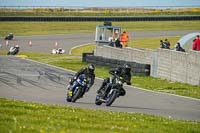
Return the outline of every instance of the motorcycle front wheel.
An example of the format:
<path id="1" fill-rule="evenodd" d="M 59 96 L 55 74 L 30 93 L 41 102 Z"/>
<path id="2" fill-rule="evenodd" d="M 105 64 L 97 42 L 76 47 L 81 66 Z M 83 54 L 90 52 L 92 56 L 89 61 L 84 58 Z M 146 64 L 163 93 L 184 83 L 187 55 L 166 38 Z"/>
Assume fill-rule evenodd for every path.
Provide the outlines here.
<path id="1" fill-rule="evenodd" d="M 101 105 L 102 103 L 101 99 L 100 101 L 100 97 L 101 96 L 97 95 L 95 101 L 96 106 L 97 105 Z"/>
<path id="2" fill-rule="evenodd" d="M 67 92 L 66 100 L 67 102 L 71 102 L 72 98 L 72 92 L 73 91 L 69 90 Z"/>
<path id="3" fill-rule="evenodd" d="M 108 95 L 107 99 L 105 104 L 107 105 L 105 106 L 110 106 L 115 100 L 117 96 L 117 91 L 113 91 L 112 93 Z"/>
<path id="4" fill-rule="evenodd" d="M 70 101 L 75 102 L 76 102 L 76 101 L 79 97 L 82 91 L 81 88 L 77 88 L 74 92 L 73 97 L 72 95 L 72 100 Z"/>

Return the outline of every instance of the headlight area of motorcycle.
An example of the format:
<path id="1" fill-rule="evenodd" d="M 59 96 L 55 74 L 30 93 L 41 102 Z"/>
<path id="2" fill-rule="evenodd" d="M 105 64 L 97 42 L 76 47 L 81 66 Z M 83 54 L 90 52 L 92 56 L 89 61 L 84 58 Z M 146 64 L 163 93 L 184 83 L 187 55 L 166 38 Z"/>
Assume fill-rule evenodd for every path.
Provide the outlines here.
<path id="1" fill-rule="evenodd" d="M 118 84 L 122 84 L 122 81 L 117 81 Z"/>

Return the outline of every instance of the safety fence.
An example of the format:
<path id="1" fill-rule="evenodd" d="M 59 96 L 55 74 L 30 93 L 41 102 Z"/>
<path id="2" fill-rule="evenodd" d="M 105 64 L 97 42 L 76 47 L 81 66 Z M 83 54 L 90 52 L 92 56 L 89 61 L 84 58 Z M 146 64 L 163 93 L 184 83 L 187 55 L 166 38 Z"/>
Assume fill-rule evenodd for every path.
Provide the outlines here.
<path id="1" fill-rule="evenodd" d="M 200 20 L 200 15 L 197 15 L 193 16 L 136 16 L 112 17 L 95 17 L 91 16 L 87 17 L 83 16 L 76 16 L 58 17 L 57 16 L 51 17 L 36 17 L 30 16 L 32 17 L 26 16 L 2 16 L 0 17 L 0 21 L 49 21 L 47 22 L 52 21 L 187 21 Z"/>

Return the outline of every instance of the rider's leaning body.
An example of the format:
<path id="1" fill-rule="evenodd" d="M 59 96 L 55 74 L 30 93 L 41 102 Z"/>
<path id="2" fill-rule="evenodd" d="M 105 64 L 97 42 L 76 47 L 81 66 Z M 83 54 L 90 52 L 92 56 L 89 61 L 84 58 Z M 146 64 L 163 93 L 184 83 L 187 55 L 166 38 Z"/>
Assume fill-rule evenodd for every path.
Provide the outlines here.
<path id="1" fill-rule="evenodd" d="M 109 91 L 110 91 L 114 76 L 118 76 L 122 78 L 122 82 L 124 82 L 128 84 L 126 85 L 131 85 L 131 67 L 127 64 L 126 63 L 123 67 L 119 67 L 111 69 L 109 72 L 112 76 L 113 74 L 113 77 L 107 78 L 103 81 L 102 85 L 98 91 L 97 92 L 97 93 L 101 91 L 102 90 L 106 91 L 105 92 L 104 96 L 105 95 L 106 96 Z M 120 92 L 120 96 L 124 96 L 126 93 L 127 92 L 123 89 L 125 88 L 121 88 Z"/>
<path id="2" fill-rule="evenodd" d="M 75 80 L 77 80 L 78 77 L 82 74 L 84 74 L 88 80 L 89 78 L 90 80 L 90 81 L 87 87 L 83 93 L 82 96 L 85 92 L 86 91 L 88 91 L 89 91 L 89 90 L 92 86 L 94 84 L 95 76 L 94 69 L 95 71 L 95 66 L 93 64 L 89 64 L 86 68 L 83 68 L 78 71 L 71 80 L 70 83 L 71 86 Z"/>

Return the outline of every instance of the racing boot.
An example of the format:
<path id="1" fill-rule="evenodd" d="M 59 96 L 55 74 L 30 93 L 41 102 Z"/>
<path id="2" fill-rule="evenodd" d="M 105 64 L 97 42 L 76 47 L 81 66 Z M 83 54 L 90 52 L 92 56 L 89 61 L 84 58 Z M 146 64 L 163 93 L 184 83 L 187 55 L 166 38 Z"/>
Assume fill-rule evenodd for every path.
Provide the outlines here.
<path id="1" fill-rule="evenodd" d="M 122 87 L 120 90 L 120 95 L 119 93 L 118 98 L 119 96 L 123 96 L 127 93 L 126 92 Z"/>

